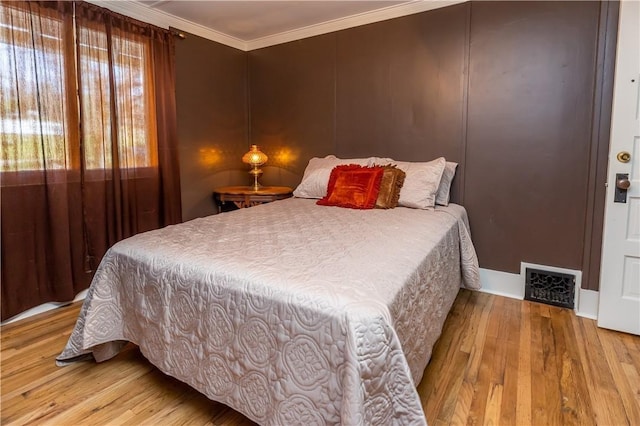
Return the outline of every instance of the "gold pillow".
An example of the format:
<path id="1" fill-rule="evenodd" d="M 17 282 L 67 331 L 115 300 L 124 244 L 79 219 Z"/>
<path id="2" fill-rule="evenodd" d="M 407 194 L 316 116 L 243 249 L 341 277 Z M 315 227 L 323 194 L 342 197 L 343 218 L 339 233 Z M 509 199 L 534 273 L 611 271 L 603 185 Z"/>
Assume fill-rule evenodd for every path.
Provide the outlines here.
<path id="1" fill-rule="evenodd" d="M 405 181 L 406 174 L 403 170 L 399 169 L 394 165 L 385 165 L 379 191 L 375 206 L 375 208 L 387 209 L 394 208 L 398 205 L 401 189 Z"/>

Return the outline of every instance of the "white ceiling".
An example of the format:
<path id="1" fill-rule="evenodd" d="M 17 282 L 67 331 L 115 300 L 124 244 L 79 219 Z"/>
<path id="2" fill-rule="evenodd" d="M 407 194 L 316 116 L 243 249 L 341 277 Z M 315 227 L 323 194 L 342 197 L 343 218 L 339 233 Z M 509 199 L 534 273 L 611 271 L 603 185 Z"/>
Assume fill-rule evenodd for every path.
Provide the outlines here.
<path id="1" fill-rule="evenodd" d="M 464 0 L 296 0 L 274 1 L 269 0 L 251 1 L 238 0 L 232 1 L 213 0 L 207 1 L 173 0 L 123 0 L 115 1 L 89 0 L 115 11 L 165 28 L 172 27 L 223 43 L 242 50 L 250 50 L 360 25 L 384 20 L 458 3 Z"/>
<path id="2" fill-rule="evenodd" d="M 247 42 L 252 40 L 275 35 L 309 26 L 403 3 L 408 1 L 185 1 L 140 1 L 147 6 L 185 19 Z"/>

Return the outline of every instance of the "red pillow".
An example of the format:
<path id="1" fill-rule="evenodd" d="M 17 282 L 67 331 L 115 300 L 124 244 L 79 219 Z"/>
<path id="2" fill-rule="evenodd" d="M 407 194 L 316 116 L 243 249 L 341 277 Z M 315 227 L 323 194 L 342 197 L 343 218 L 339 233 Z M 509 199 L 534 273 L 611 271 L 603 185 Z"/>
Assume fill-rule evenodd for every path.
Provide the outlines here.
<path id="1" fill-rule="evenodd" d="M 340 165 L 332 169 L 329 180 L 327 194 L 325 197 L 317 201 L 318 206 L 319 205 L 344 207 L 358 209 L 374 209 L 380 188 L 380 184 L 384 173 L 384 168 L 379 166 L 371 167 L 366 167 L 358 165 Z"/>

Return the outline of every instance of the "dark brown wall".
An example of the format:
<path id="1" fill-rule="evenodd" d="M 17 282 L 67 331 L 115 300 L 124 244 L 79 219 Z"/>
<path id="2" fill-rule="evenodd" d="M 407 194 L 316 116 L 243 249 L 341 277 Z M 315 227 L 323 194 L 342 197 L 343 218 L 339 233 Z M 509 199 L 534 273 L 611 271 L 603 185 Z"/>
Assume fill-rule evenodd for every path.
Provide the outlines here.
<path id="1" fill-rule="evenodd" d="M 463 140 L 465 103 L 464 90 L 467 37 L 468 3 L 338 32 L 336 36 L 336 154 L 345 157 L 372 155 L 417 161 L 444 156 L 454 161 L 460 161 L 464 152 Z"/>
<path id="2" fill-rule="evenodd" d="M 269 158 L 262 180 L 263 184 L 280 184 L 294 187 L 299 183 L 309 158 L 334 153 L 336 149 L 334 136 L 335 128 L 335 33 L 275 46 L 270 48 L 249 52 L 250 70 L 251 140 L 262 148 Z"/>
<path id="3" fill-rule="evenodd" d="M 331 154 L 342 156 L 394 155 L 396 159 L 428 160 L 441 155 L 459 161 L 463 156 L 464 75 L 468 5 L 460 5 L 311 38 L 249 52 L 250 86 L 251 141 L 260 145 L 270 157 L 275 159 L 281 151 L 291 152 L 288 163 L 268 161 L 274 170 L 265 169 L 264 183 L 296 186 L 310 157 Z"/>
<path id="4" fill-rule="evenodd" d="M 334 153 L 340 156 L 388 156 L 401 160 L 427 160 L 441 155 L 461 163 L 454 185 L 454 199 L 467 206 L 481 267 L 518 273 L 521 261 L 575 269 L 589 268 L 600 260 L 596 245 L 602 229 L 602 204 L 596 196 L 602 173 L 596 173 L 606 162 L 606 135 L 595 127 L 610 114 L 610 88 L 613 44 L 605 56 L 605 39 L 615 33 L 615 20 L 601 17 L 616 6 L 594 2 L 472 2 L 249 52 L 250 123 L 251 139 L 269 151 L 271 142 L 280 150 L 293 150 L 296 159 L 288 164 L 287 185 L 297 185 L 309 157 Z M 583 282 L 583 288 L 598 289 L 597 273 Z"/>
<path id="5" fill-rule="evenodd" d="M 592 103 L 594 91 L 599 2 L 473 2 L 472 8 L 468 106 L 465 198 L 464 203 L 468 210 L 480 262 L 485 268 L 518 273 L 522 261 L 581 270 L 588 185 Z"/>
<path id="6" fill-rule="evenodd" d="M 247 69 L 245 52 L 189 34 L 184 40 L 176 40 L 176 89 L 183 221 L 215 213 L 215 207 L 211 197 L 212 189 L 217 186 L 236 185 L 249 180 L 240 158 L 248 148 L 247 113 Z"/>

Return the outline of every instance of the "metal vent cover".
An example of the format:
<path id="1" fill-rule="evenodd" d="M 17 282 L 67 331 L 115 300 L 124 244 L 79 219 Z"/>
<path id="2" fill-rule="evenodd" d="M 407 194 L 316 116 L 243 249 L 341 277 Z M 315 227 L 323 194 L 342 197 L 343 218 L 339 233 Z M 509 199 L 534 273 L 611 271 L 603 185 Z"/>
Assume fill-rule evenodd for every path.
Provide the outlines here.
<path id="1" fill-rule="evenodd" d="M 576 275 L 548 271 L 540 269 L 526 268 L 525 295 L 525 300 L 533 301 L 566 308 L 574 308 L 575 287 L 576 279 Z"/>

